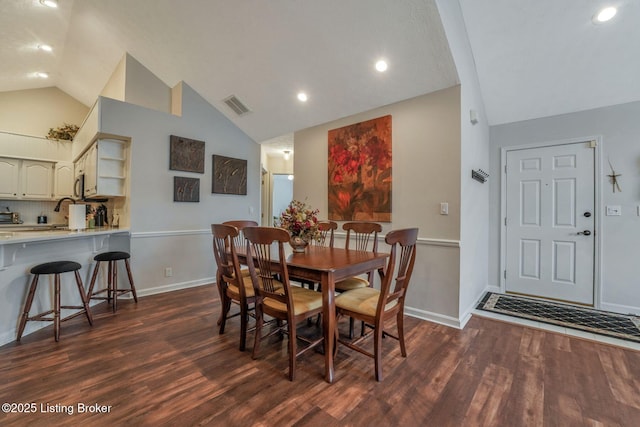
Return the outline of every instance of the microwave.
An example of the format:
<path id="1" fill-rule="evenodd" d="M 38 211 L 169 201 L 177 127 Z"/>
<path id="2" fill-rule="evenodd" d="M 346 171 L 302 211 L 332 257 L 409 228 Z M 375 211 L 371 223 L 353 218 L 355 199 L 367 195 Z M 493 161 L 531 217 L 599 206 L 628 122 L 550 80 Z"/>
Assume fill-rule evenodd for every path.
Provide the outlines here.
<path id="1" fill-rule="evenodd" d="M 81 174 L 76 177 L 76 179 L 74 183 L 74 187 L 73 194 L 75 199 L 79 200 L 83 200 L 84 198 L 84 185 L 85 175 Z"/>
<path id="2" fill-rule="evenodd" d="M 94 202 L 99 202 L 103 203 L 109 200 L 103 197 L 85 197 L 85 174 L 81 174 L 76 177 L 74 184 L 74 197 L 77 201 Z"/>

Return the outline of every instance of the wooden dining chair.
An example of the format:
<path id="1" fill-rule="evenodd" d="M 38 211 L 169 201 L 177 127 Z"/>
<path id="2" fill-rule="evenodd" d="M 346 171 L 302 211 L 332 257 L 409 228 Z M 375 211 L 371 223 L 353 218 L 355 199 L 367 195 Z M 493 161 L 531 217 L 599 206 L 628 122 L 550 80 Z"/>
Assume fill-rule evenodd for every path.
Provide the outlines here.
<path id="1" fill-rule="evenodd" d="M 334 231 L 337 229 L 338 225 L 335 221 L 320 221 L 318 224 L 318 228 L 320 232 L 320 236 L 319 240 L 315 241 L 314 244 L 323 246 L 328 247 L 334 247 Z"/>
<path id="2" fill-rule="evenodd" d="M 219 327 L 219 334 L 223 334 L 227 319 L 239 315 L 241 319 L 239 351 L 244 351 L 247 331 L 249 314 L 255 305 L 255 294 L 250 274 L 242 275 L 236 251 L 236 239 L 240 233 L 235 226 L 223 224 L 211 224 L 213 239 L 213 251 L 217 266 L 216 279 L 221 300 L 222 312 L 218 321 Z M 229 316 L 232 301 L 240 306 L 240 312 Z"/>
<path id="3" fill-rule="evenodd" d="M 230 225 L 236 227 L 239 231 L 238 235 L 234 239 L 234 244 L 236 248 L 244 248 L 245 244 L 245 238 L 243 232 L 243 228 L 250 226 L 256 226 L 260 225 L 255 221 L 251 220 L 231 220 L 223 222 L 224 225 Z M 241 264 L 241 274 L 244 276 L 249 277 L 249 271 L 247 267 Z"/>
<path id="4" fill-rule="evenodd" d="M 345 246 L 346 249 L 353 249 L 357 250 L 377 252 L 378 246 L 378 235 L 382 230 L 382 226 L 374 222 L 346 222 L 343 226 L 343 230 L 347 231 Z M 358 288 L 373 286 L 374 271 L 368 273 L 368 279 L 359 276 L 348 278 L 336 283 L 335 287 L 337 292 L 342 292 Z"/>
<path id="5" fill-rule="evenodd" d="M 251 253 L 256 263 L 249 263 L 249 267 L 256 297 L 256 326 L 255 339 L 252 357 L 256 358 L 259 351 L 261 339 L 283 332 L 288 334 L 289 380 L 293 381 L 295 377 L 296 363 L 297 357 L 322 343 L 325 338 L 311 339 L 297 335 L 296 328 L 299 323 L 308 318 L 314 316 L 322 311 L 322 294 L 305 288 L 290 285 L 285 255 L 284 244 L 289 242 L 290 238 L 289 232 L 281 228 L 269 227 L 248 227 L 244 229 L 247 242 L 247 254 Z M 262 329 L 264 314 L 286 323 L 262 337 Z M 272 252 L 272 245 L 275 241 L 277 245 L 277 259 Z M 298 351 L 297 340 L 305 342 L 306 346 Z"/>
<path id="6" fill-rule="evenodd" d="M 237 228 L 239 232 L 235 239 L 235 244 L 236 248 L 241 248 L 245 246 L 245 240 L 243 232 L 243 228 L 250 226 L 256 226 L 260 225 L 255 221 L 251 220 L 232 220 L 223 222 L 223 224 L 233 226 Z"/>
<path id="7" fill-rule="evenodd" d="M 377 252 L 378 244 L 377 236 L 382 230 L 382 226 L 374 222 L 347 222 L 343 224 L 343 230 L 347 231 L 345 246 L 346 249 L 354 249 L 356 250 Z M 367 278 L 360 276 L 354 276 L 335 283 L 335 290 L 340 293 L 358 288 L 373 287 L 374 271 L 372 271 L 367 274 Z M 350 333 L 349 337 L 352 338 L 354 331 L 354 321 L 350 318 Z M 364 325 L 362 325 L 361 334 L 364 334 Z"/>
<path id="8" fill-rule="evenodd" d="M 385 270 L 379 272 L 381 276 L 381 290 L 368 287 L 360 288 L 344 292 L 336 297 L 336 328 L 335 333 L 339 343 L 368 356 L 373 358 L 375 362 L 375 376 L 377 381 L 383 381 L 381 357 L 383 336 L 388 336 L 399 340 L 402 357 L 406 357 L 406 350 L 403 323 L 406 292 L 411 278 L 416 255 L 417 228 L 409 228 L 389 232 L 384 240 L 391 246 L 391 253 Z M 339 337 L 338 320 L 344 315 L 363 321 L 365 325 L 372 329 L 367 333 L 362 335 L 354 340 L 345 340 Z M 385 321 L 396 317 L 397 336 L 391 334 L 383 329 Z M 358 345 L 372 334 L 374 335 L 374 349 L 373 353 Z"/>
<path id="9" fill-rule="evenodd" d="M 334 247 L 334 231 L 338 228 L 338 224 L 333 221 L 319 221 L 318 224 L 318 229 L 320 233 L 318 240 L 311 240 L 310 243 L 312 245 L 328 247 Z M 310 289 L 314 290 L 316 283 L 312 281 L 306 280 L 299 280 L 302 286 L 307 285 Z M 320 292 L 320 284 L 318 284 L 318 289 Z"/>

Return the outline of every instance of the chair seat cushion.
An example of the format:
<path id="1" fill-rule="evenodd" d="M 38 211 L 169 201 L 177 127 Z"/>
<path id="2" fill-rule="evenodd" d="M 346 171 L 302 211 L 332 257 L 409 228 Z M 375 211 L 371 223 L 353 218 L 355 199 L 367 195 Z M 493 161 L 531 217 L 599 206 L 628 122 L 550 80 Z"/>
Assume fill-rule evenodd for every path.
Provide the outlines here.
<path id="1" fill-rule="evenodd" d="M 245 274 L 245 270 L 242 270 L 241 272 L 245 289 L 245 295 L 247 298 L 255 296 L 252 280 L 250 276 L 249 270 L 246 270 L 246 276 Z M 239 291 L 236 285 L 232 283 L 227 285 L 227 293 L 233 298 L 237 300 L 239 299 Z M 283 289 L 283 284 L 274 280 L 274 286 L 278 289 Z"/>
<path id="2" fill-rule="evenodd" d="M 346 291 L 360 288 L 369 287 L 369 283 L 368 280 L 360 277 L 352 277 L 347 279 L 340 281 L 335 284 L 335 289 L 339 291 Z"/>
<path id="3" fill-rule="evenodd" d="M 107 252 L 104 252 L 96 255 L 94 258 L 95 261 L 112 261 L 119 260 L 128 259 L 130 258 L 130 254 L 126 252 L 120 251 L 111 251 Z"/>
<path id="4" fill-rule="evenodd" d="M 318 292 L 308 289 L 295 286 L 290 286 L 293 301 L 294 311 L 294 315 L 299 315 L 318 309 L 322 307 L 322 294 Z M 262 303 L 270 309 L 284 313 L 287 311 L 286 304 L 275 300 L 271 298 L 265 298 Z"/>
<path id="5" fill-rule="evenodd" d="M 252 281 L 250 276 L 243 276 L 243 282 L 245 290 L 245 296 L 249 298 L 255 295 Z M 227 285 L 227 294 L 232 298 L 238 300 L 240 297 L 238 288 L 235 284 L 231 283 Z"/>
<path id="6" fill-rule="evenodd" d="M 380 291 L 374 288 L 366 287 L 344 292 L 336 297 L 335 302 L 337 308 L 342 309 L 372 317 L 375 316 L 378 303 L 380 296 Z M 393 300 L 386 305 L 385 310 L 391 309 L 398 304 L 397 300 Z"/>
<path id="7" fill-rule="evenodd" d="M 37 275 L 44 274 L 56 274 L 74 271 L 81 269 L 81 264 L 71 261 L 55 261 L 37 265 L 31 268 L 30 272 Z"/>

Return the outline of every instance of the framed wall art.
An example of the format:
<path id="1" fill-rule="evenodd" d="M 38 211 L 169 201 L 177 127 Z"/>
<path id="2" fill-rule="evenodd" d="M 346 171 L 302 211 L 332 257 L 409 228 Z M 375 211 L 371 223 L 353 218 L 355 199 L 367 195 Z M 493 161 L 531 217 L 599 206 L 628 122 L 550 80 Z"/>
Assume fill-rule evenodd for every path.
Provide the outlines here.
<path id="1" fill-rule="evenodd" d="M 179 177 L 175 176 L 174 179 L 174 202 L 199 202 L 200 188 L 200 178 Z"/>
<path id="2" fill-rule="evenodd" d="M 217 155 L 212 155 L 213 162 L 212 183 L 212 193 L 240 195 L 247 195 L 247 160 L 233 158 Z"/>
<path id="3" fill-rule="evenodd" d="M 174 170 L 200 173 L 204 173 L 205 151 L 205 142 L 181 137 L 170 134 L 170 170 Z"/>
<path id="4" fill-rule="evenodd" d="M 348 221 L 369 221 L 390 222 L 392 202 L 391 198 L 392 182 L 392 126 L 391 115 L 381 117 L 328 131 L 328 216 L 329 220 Z"/>

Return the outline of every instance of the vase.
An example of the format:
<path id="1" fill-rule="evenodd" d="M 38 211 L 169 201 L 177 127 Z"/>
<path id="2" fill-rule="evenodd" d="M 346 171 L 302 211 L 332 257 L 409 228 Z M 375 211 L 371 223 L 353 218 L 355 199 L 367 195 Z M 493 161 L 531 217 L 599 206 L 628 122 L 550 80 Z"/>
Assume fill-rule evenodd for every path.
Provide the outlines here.
<path id="1" fill-rule="evenodd" d="M 298 236 L 292 236 L 289 243 L 294 253 L 304 253 L 306 248 L 308 245 L 308 241 Z"/>

